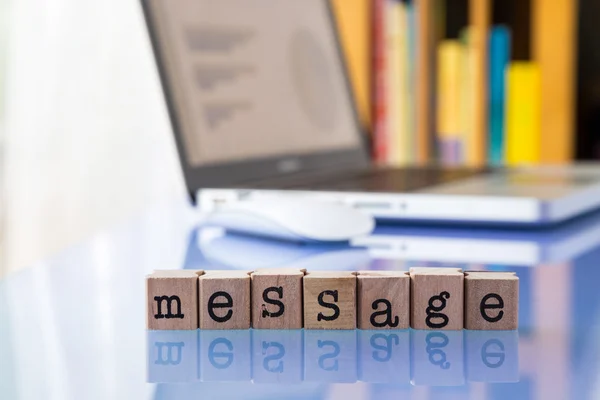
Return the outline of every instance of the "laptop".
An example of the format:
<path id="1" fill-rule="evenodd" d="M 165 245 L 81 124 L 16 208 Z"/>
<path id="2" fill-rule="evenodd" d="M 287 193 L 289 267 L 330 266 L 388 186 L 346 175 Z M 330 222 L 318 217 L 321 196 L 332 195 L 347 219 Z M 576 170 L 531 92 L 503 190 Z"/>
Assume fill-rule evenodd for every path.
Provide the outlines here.
<path id="1" fill-rule="evenodd" d="M 396 168 L 379 168 L 371 164 L 368 145 L 357 117 L 329 0 L 142 0 L 143 7 L 189 194 L 202 211 L 209 211 L 227 203 L 280 196 L 301 196 L 347 204 L 383 220 L 397 221 L 527 225 L 556 223 L 600 207 L 600 166 L 593 164 L 545 167 L 499 168 L 443 168 L 435 166 Z"/>

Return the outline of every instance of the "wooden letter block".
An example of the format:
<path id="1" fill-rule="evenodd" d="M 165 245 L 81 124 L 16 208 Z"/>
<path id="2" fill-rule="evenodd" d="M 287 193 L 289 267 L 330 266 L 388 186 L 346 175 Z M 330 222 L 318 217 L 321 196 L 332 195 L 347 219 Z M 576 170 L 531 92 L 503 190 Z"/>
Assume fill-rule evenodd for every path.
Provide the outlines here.
<path id="1" fill-rule="evenodd" d="M 154 330 L 192 330 L 198 328 L 198 276 L 202 275 L 204 271 L 184 270 L 155 271 L 146 277 L 147 313 L 147 329 Z"/>
<path id="2" fill-rule="evenodd" d="M 303 325 L 303 313 L 302 286 L 304 274 L 304 270 L 296 269 L 267 269 L 255 271 L 251 274 L 252 290 L 252 327 L 258 329 L 301 329 Z"/>
<path id="3" fill-rule="evenodd" d="M 308 272 L 304 278 L 304 328 L 309 329 L 356 329 L 356 272 Z"/>
<path id="4" fill-rule="evenodd" d="M 200 329 L 249 329 L 251 321 L 251 313 L 250 309 L 251 299 L 250 272 L 244 271 L 207 271 L 199 280 Z"/>
<path id="5" fill-rule="evenodd" d="M 359 329 L 405 329 L 409 328 L 410 304 L 410 277 L 408 272 L 396 271 L 359 271 L 357 277 L 357 293 L 358 319 L 357 323 Z"/>
<path id="6" fill-rule="evenodd" d="M 411 284 L 411 327 L 415 329 L 431 329 L 458 330 L 463 328 L 464 300 L 464 275 L 461 269 L 455 268 L 411 268 L 410 272 Z"/>
<path id="7" fill-rule="evenodd" d="M 472 330 L 514 330 L 518 328 L 519 279 L 514 272 L 466 272 L 465 277 L 465 328 Z"/>

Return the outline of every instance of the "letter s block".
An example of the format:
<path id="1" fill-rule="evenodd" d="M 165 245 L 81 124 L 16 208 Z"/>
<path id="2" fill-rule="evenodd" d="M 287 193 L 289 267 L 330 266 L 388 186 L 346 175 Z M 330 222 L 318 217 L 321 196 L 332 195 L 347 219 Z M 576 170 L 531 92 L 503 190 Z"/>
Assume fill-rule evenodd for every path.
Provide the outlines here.
<path id="1" fill-rule="evenodd" d="M 249 329 L 251 312 L 250 310 L 251 298 L 250 272 L 244 271 L 208 271 L 199 278 L 199 321 L 200 329 L 206 329 L 210 330 L 221 329 Z"/>
<path id="2" fill-rule="evenodd" d="M 357 276 L 358 306 L 358 319 L 357 323 L 359 329 L 409 329 L 410 293 L 410 279 L 408 272 L 398 271 L 359 271 Z"/>
<path id="3" fill-rule="evenodd" d="M 192 330 L 198 328 L 198 278 L 204 271 L 188 270 L 161 270 L 154 272 L 146 277 L 147 315 L 147 330 Z"/>
<path id="4" fill-rule="evenodd" d="M 305 270 L 281 268 L 283 269 L 271 269 L 257 270 L 251 274 L 252 290 L 252 326 L 256 329 L 301 329 L 303 325 L 303 314 L 302 285 Z"/>
<path id="5" fill-rule="evenodd" d="M 356 272 L 318 272 L 309 272 L 305 275 L 303 288 L 304 298 L 304 325 L 305 329 L 356 329 Z"/>
<path id="6" fill-rule="evenodd" d="M 452 330 L 463 330 L 464 300 L 464 274 L 460 268 L 410 268 L 411 286 L 411 328 L 416 329 L 427 330 L 431 329 Z"/>
<path id="7" fill-rule="evenodd" d="M 519 279 L 514 272 L 488 272 L 465 272 L 465 328 L 471 330 L 514 330 L 518 328 Z"/>

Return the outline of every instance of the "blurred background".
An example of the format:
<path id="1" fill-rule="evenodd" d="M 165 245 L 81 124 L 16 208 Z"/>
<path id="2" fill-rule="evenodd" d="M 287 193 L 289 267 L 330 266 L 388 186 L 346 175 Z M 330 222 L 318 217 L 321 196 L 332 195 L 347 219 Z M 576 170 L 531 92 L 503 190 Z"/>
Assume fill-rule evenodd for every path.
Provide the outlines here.
<path id="1" fill-rule="evenodd" d="M 514 165 L 525 163 L 566 163 L 576 159 L 600 159 L 600 31 L 595 24 L 600 16 L 600 4 L 594 0 L 333 0 L 333 4 L 362 125 L 371 142 L 374 162 L 383 165 L 408 165 L 438 163 L 450 166 Z M 13 271 L 56 253 L 96 233 L 159 204 L 188 202 L 157 72 L 139 2 L 134 0 L 0 0 L 0 174 L 1 186 L 0 273 Z"/>

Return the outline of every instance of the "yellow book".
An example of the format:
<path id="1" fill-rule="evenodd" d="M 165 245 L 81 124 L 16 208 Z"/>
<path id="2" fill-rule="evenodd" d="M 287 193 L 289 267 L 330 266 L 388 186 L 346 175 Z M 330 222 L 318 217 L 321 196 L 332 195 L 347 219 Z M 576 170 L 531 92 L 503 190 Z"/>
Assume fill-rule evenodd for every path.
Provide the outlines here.
<path id="1" fill-rule="evenodd" d="M 506 147 L 505 152 L 507 165 L 532 164 L 540 161 L 540 154 L 541 136 L 540 132 L 541 120 L 540 106 L 541 102 L 540 79 L 540 68 L 535 62 L 514 62 L 509 64 L 506 80 L 507 84 L 506 99 Z"/>
<path id="2" fill-rule="evenodd" d="M 541 76 L 541 129 L 542 135 L 540 161 L 546 163 L 563 163 L 568 162 L 572 159 L 574 150 L 575 124 L 574 118 L 575 108 L 575 80 L 576 34 L 577 0 L 532 0 L 532 23 L 533 37 L 532 46 L 533 60 L 539 65 Z"/>
<path id="3" fill-rule="evenodd" d="M 395 0 L 387 0 L 388 7 L 386 15 L 388 65 L 387 69 L 389 88 L 386 93 L 388 100 L 388 144 L 389 154 L 388 165 L 408 165 L 411 151 L 410 134 L 408 127 L 408 87 L 407 82 L 408 68 L 407 11 L 405 3 Z"/>
<path id="4" fill-rule="evenodd" d="M 338 30 L 342 44 L 360 119 L 366 129 L 370 131 L 372 122 L 371 111 L 371 0 L 332 0 L 333 8 L 335 13 Z"/>
<path id="5" fill-rule="evenodd" d="M 461 163 L 462 158 L 461 99 L 462 74 L 464 61 L 464 49 L 459 40 L 443 40 L 438 46 L 437 56 L 438 64 L 437 89 L 437 99 L 436 120 L 438 144 L 440 159 L 443 165 L 457 165 Z"/>

